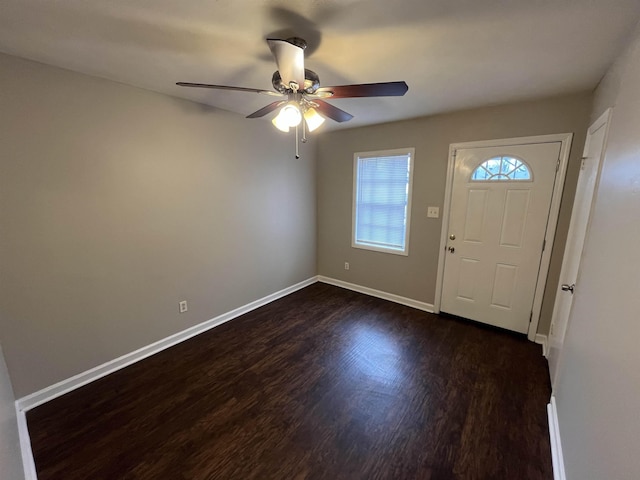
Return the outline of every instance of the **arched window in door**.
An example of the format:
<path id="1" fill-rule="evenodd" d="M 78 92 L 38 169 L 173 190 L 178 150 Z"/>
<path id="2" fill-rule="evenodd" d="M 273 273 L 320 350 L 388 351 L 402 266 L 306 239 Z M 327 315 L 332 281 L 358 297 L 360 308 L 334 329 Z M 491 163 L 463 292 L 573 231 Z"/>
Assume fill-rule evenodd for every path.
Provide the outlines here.
<path id="1" fill-rule="evenodd" d="M 532 173 L 528 166 L 522 161 L 514 157 L 508 156 L 497 156 L 489 159 L 480 164 L 473 172 L 471 176 L 471 181 L 532 181 Z"/>

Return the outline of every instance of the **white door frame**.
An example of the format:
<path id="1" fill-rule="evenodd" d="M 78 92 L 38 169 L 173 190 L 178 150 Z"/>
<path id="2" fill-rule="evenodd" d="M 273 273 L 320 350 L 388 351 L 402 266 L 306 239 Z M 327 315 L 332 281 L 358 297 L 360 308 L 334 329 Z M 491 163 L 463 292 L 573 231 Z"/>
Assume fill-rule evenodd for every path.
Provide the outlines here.
<path id="1" fill-rule="evenodd" d="M 460 149 L 491 147 L 556 142 L 561 143 L 557 173 L 553 190 L 548 220 L 544 239 L 545 247 L 542 253 L 540 267 L 538 274 L 532 309 L 532 315 L 527 336 L 529 340 L 535 341 L 550 261 L 557 223 L 573 134 L 569 133 L 557 134 L 468 142 L 450 144 L 449 151 L 445 196 L 443 208 L 442 226 L 434 305 L 434 313 L 440 313 L 441 298 L 444 275 L 445 254 L 449 222 L 456 151 Z"/>

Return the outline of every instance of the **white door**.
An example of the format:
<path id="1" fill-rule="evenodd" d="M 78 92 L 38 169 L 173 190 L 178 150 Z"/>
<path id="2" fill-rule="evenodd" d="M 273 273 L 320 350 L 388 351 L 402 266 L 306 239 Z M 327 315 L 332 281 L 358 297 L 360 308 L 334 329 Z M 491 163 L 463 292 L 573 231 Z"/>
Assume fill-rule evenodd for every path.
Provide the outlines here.
<path id="1" fill-rule="evenodd" d="M 558 366 L 560 355 L 572 305 L 574 288 L 577 288 L 579 268 L 589 221 L 592 204 L 606 138 L 610 109 L 590 127 L 587 135 L 571 218 L 560 277 L 560 284 L 555 301 L 550 332 L 548 340 L 548 358 L 551 380 L 554 385 L 557 378 Z"/>
<path id="2" fill-rule="evenodd" d="M 561 142 L 460 149 L 456 151 L 441 299 L 441 311 L 525 334 L 529 325 L 551 202 L 561 148 Z"/>

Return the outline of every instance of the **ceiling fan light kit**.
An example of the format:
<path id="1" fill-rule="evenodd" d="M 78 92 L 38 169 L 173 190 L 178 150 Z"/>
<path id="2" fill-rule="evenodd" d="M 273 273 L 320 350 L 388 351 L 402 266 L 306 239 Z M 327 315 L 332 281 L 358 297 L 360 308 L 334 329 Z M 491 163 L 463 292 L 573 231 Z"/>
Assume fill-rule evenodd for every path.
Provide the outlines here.
<path id="1" fill-rule="evenodd" d="M 305 121 L 309 132 L 313 132 L 325 122 L 325 118 L 320 115 L 313 107 L 308 107 L 304 114 Z"/>
<path id="2" fill-rule="evenodd" d="M 280 115 L 278 115 L 272 119 L 272 124 L 279 130 L 285 133 L 289 133 L 290 129 L 289 125 L 284 121 L 283 120 Z"/>
<path id="3" fill-rule="evenodd" d="M 272 123 L 277 129 L 287 134 L 294 127 L 296 131 L 296 158 L 298 158 L 298 127 L 302 122 L 302 143 L 306 142 L 306 131 L 312 132 L 321 126 L 327 117 L 338 122 L 344 122 L 352 119 L 352 115 L 324 101 L 325 98 L 346 98 L 392 96 L 403 96 L 409 88 L 404 81 L 324 87 L 320 87 L 319 75 L 304 67 L 304 50 L 308 44 L 302 39 L 295 36 L 285 40 L 277 39 L 266 39 L 276 62 L 278 69 L 272 76 L 273 91 L 241 87 L 182 82 L 177 82 L 179 86 L 239 91 L 274 96 L 287 96 L 286 100 L 276 101 L 247 116 L 247 118 L 258 118 L 280 109 Z"/>
<path id="4" fill-rule="evenodd" d="M 271 122 L 281 131 L 288 133 L 291 127 L 295 127 L 300 124 L 302 118 L 302 114 L 298 105 L 295 101 L 290 101 L 280 109 L 280 111 L 276 117 Z"/>
<path id="5" fill-rule="evenodd" d="M 278 116 L 290 127 L 294 127 L 300 124 L 302 117 L 299 106 L 294 102 L 296 101 L 292 101 L 282 107 Z"/>

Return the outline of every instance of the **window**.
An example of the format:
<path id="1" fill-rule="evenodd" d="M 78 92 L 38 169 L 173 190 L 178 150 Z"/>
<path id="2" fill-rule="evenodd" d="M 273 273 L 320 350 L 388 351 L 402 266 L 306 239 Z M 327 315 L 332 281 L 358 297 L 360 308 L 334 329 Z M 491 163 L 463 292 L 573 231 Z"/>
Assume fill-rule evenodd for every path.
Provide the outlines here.
<path id="1" fill-rule="evenodd" d="M 475 169 L 471 177 L 471 181 L 531 181 L 532 179 L 530 170 L 526 164 L 520 160 L 516 158 L 508 156 L 498 156 L 485 161 Z"/>
<path id="2" fill-rule="evenodd" d="M 408 244 L 410 217 L 411 193 L 414 148 L 360 153 L 354 154 L 354 185 L 352 246 L 354 247 L 404 255 L 408 255 Z"/>

